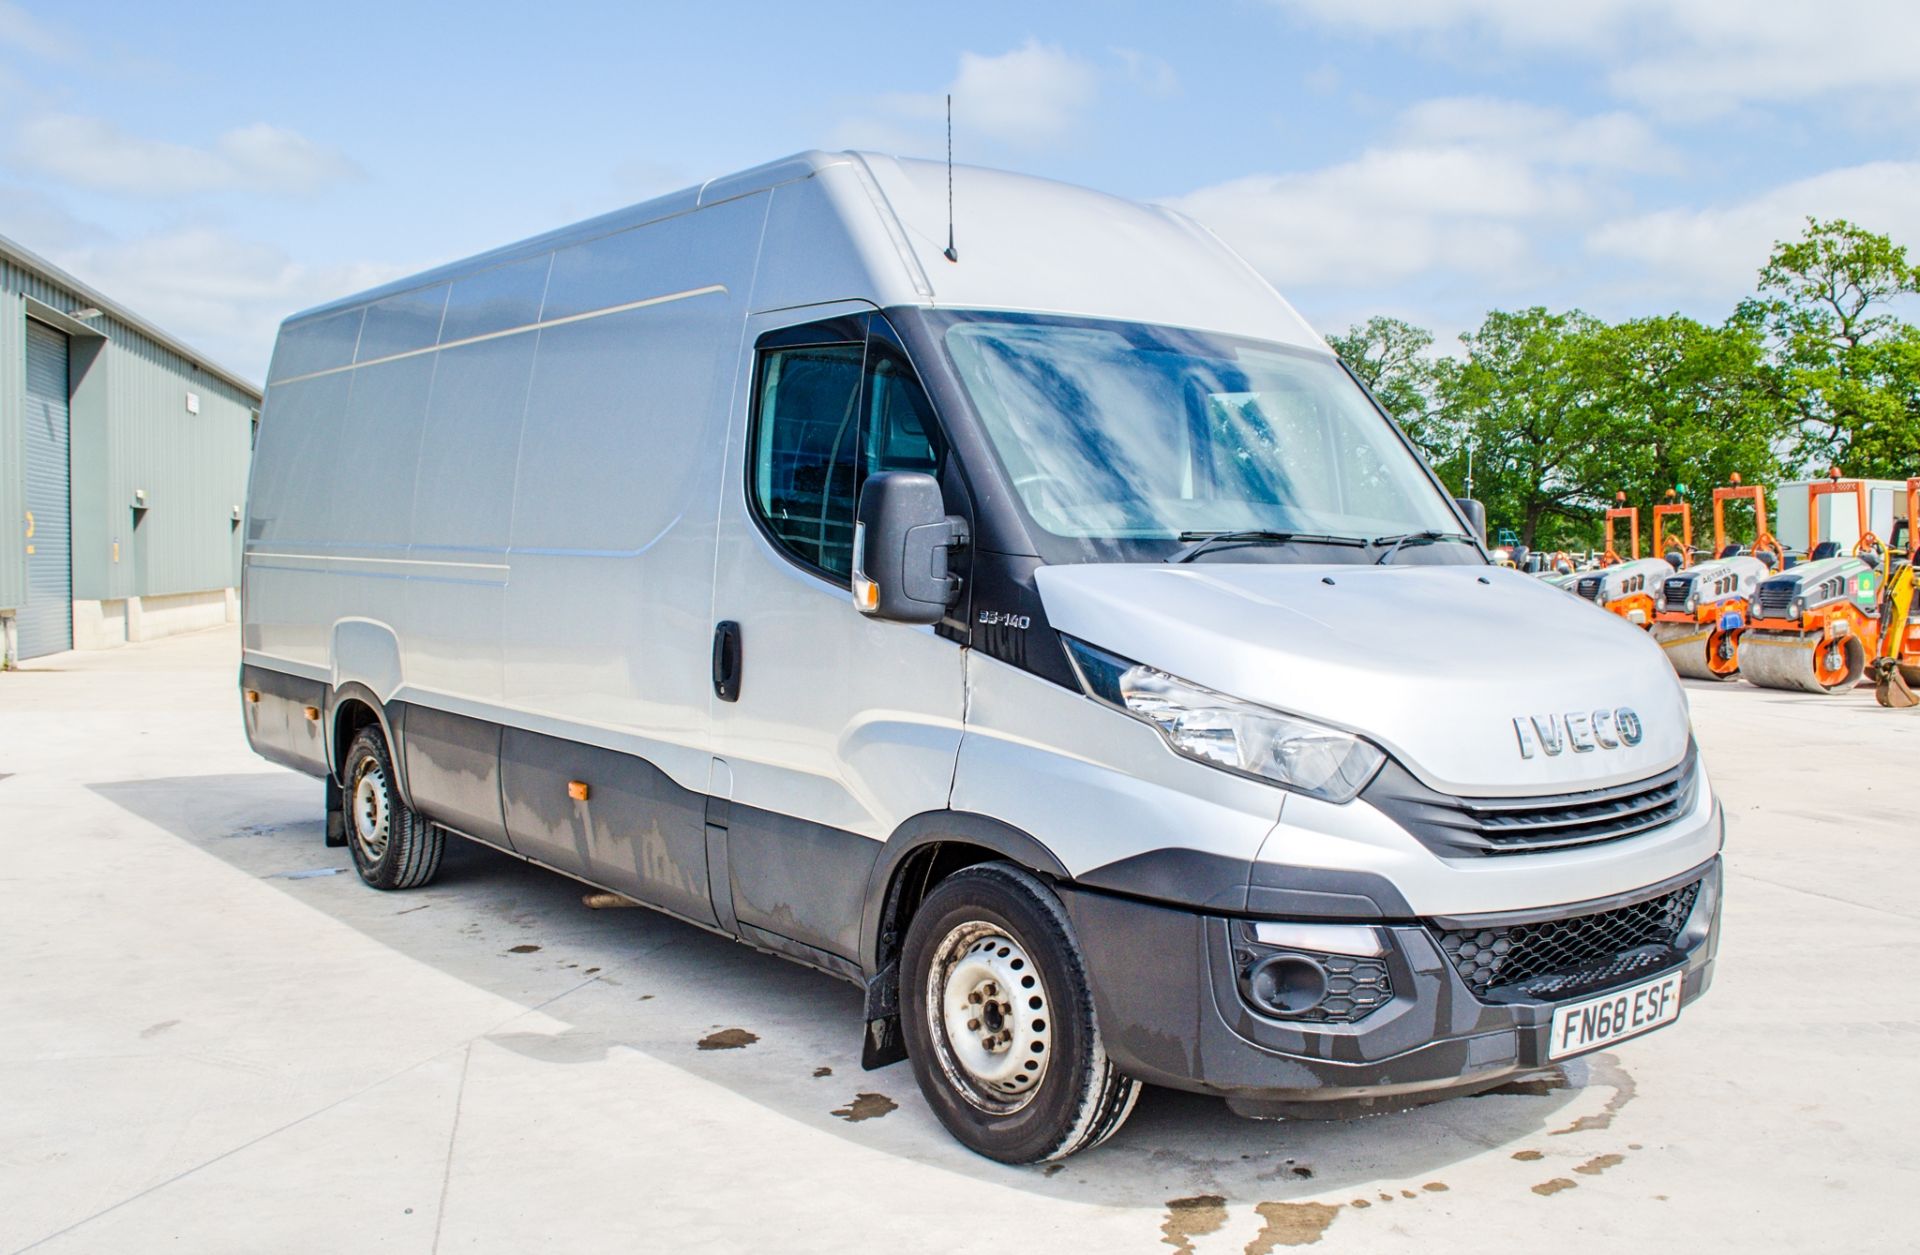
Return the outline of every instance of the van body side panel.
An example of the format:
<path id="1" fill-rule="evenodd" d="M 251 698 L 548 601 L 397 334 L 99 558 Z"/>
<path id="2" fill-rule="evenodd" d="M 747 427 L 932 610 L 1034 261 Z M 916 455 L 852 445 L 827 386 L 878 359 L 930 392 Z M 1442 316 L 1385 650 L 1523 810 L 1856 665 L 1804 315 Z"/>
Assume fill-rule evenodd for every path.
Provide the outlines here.
<path id="1" fill-rule="evenodd" d="M 1151 727 L 1036 675 L 975 651 L 968 651 L 967 731 L 960 748 L 951 804 L 954 809 L 986 815 L 1041 838 L 1076 880 L 1099 873 L 1100 869 L 1170 857 L 1206 863 L 1212 870 L 1188 883 L 1201 893 L 1186 904 L 1227 911 L 1244 909 L 1251 864 L 1282 813 L 1282 791 L 1176 756 Z"/>
<path id="2" fill-rule="evenodd" d="M 734 913 L 739 921 L 852 961 L 859 957 L 861 924 L 869 876 L 883 845 L 865 836 L 754 807 L 731 805 L 727 845 Z"/>
<path id="3" fill-rule="evenodd" d="M 538 334 L 522 333 L 441 350 L 422 432 L 422 451 L 412 491 L 410 577 L 405 585 L 403 652 L 405 676 L 414 691 L 498 705 L 504 696 L 501 629 L 509 570 L 507 549 L 515 468 Z M 448 310 L 480 328 L 499 303 L 480 303 L 470 309 L 457 303 Z M 532 314 L 506 307 L 497 316 L 537 316 L 537 292 Z M 465 284 L 453 285 L 456 303 Z"/>
<path id="4" fill-rule="evenodd" d="M 633 751 L 688 790 L 703 790 L 709 773 L 708 715 L 712 623 L 707 615 L 714 557 L 713 519 L 725 444 L 725 414 L 767 198 L 763 193 L 562 250 L 554 257 L 519 445 L 502 638 L 504 705 L 547 722 L 617 731 L 634 742 Z M 616 311 L 556 325 L 550 320 L 601 307 Z"/>
<path id="5" fill-rule="evenodd" d="M 468 835 L 496 845 L 508 845 L 501 803 L 500 756 L 501 729 L 496 724 L 418 705 L 409 705 L 402 735 L 409 792 L 413 805 L 432 818 Z"/>
<path id="6" fill-rule="evenodd" d="M 243 648 L 263 658 L 331 672 L 329 649 L 337 611 L 319 581 L 331 549 L 329 487 L 344 454 L 335 438 L 352 389 L 353 372 L 346 371 L 268 386 L 250 478 L 244 563 Z M 285 332 L 275 362 L 289 355 Z"/>
<path id="7" fill-rule="evenodd" d="M 323 776 L 328 772 L 327 746 L 320 721 L 306 719 L 305 708 L 326 709 L 327 686 L 324 682 L 258 666 L 242 665 L 240 679 L 244 726 L 251 749 L 268 760 L 310 775 Z M 258 694 L 258 701 L 248 699 L 248 694 Z"/>
<path id="8" fill-rule="evenodd" d="M 652 764 L 631 755 L 510 728 L 503 731 L 500 751 L 501 781 L 507 799 L 507 820 L 518 853 L 704 924 L 716 922 L 708 882 L 705 824 L 706 796 L 683 788 Z M 575 799 L 568 789 L 575 782 L 585 786 L 586 798 Z"/>

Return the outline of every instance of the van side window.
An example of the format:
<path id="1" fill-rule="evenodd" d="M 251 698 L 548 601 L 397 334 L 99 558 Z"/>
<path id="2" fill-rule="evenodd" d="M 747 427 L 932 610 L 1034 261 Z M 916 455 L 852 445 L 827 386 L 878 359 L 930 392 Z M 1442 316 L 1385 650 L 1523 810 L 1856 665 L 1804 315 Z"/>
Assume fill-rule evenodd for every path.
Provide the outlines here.
<path id="1" fill-rule="evenodd" d="M 763 358 L 755 438 L 754 506 L 781 545 L 803 562 L 844 578 L 851 569 L 852 522 L 857 492 L 860 437 L 858 408 L 864 344 L 845 344 L 776 350 Z"/>
<path id="2" fill-rule="evenodd" d="M 868 352 L 861 343 L 774 349 L 762 355 L 752 454 L 752 505 L 776 541 L 799 561 L 843 581 L 850 575 L 853 523 L 860 486 L 874 470 L 907 470 L 938 473 L 940 462 L 937 430 L 929 402 L 908 364 L 887 351 Z"/>

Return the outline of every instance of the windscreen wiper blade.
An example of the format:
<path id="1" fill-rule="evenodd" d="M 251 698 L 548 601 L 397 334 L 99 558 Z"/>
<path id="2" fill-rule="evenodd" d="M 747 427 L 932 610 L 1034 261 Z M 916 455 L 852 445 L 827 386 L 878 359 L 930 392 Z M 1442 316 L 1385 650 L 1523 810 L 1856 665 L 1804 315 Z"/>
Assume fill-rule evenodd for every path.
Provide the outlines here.
<path id="1" fill-rule="evenodd" d="M 1191 531 L 1179 533 L 1178 539 L 1190 543 L 1166 557 L 1168 562 L 1185 563 L 1212 549 L 1230 545 L 1298 543 L 1367 547 L 1369 543 L 1365 538 L 1317 533 L 1265 530 L 1234 530 L 1230 531 L 1202 532 Z"/>
<path id="2" fill-rule="evenodd" d="M 1374 546 L 1387 546 L 1386 550 L 1375 561 L 1375 565 L 1386 564 L 1405 545 L 1449 542 L 1475 544 L 1474 538 L 1463 533 L 1429 530 L 1402 534 L 1379 537 L 1369 542 Z"/>

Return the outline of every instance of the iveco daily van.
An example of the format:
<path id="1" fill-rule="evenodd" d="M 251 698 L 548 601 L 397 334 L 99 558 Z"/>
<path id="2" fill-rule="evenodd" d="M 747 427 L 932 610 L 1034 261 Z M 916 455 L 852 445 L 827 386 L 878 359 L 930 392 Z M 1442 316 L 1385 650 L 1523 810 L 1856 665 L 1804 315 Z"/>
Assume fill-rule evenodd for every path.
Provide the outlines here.
<path id="1" fill-rule="evenodd" d="M 1214 236 L 1178 214 L 1051 182 L 966 167 L 954 172 L 952 250 L 944 166 L 868 155 L 808 153 L 407 279 L 288 319 L 273 356 L 245 524 L 242 710 L 257 752 L 325 779 L 330 834 L 374 888 L 406 890 L 433 877 L 447 833 L 467 837 L 857 983 L 866 991 L 865 1063 L 909 1060 L 928 1103 L 963 1144 L 1005 1162 L 1060 1158 L 1112 1135 L 1146 1082 L 1219 1095 L 1241 1114 L 1291 1116 L 1378 1109 L 1484 1088 L 1672 1021 L 1707 987 L 1717 935 L 1722 827 L 1675 676 L 1647 634 L 1488 559 L 1478 507 L 1453 500 L 1388 416 L 1286 302 Z"/>

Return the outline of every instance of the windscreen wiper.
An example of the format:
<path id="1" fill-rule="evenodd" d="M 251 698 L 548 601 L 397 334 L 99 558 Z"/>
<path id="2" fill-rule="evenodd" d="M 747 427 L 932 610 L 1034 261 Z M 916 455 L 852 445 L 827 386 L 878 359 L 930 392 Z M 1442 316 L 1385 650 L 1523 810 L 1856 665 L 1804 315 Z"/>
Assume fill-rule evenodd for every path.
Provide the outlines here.
<path id="1" fill-rule="evenodd" d="M 1375 561 L 1375 565 L 1386 564 L 1404 545 L 1439 543 L 1445 542 L 1475 544 L 1474 538 L 1463 533 L 1428 530 L 1403 534 L 1379 537 L 1370 542 L 1374 546 L 1387 546 L 1386 550 Z"/>
<path id="2" fill-rule="evenodd" d="M 1365 538 L 1315 533 L 1267 530 L 1232 530 L 1228 531 L 1187 531 L 1179 534 L 1178 539 L 1190 543 L 1166 557 L 1168 562 L 1185 563 L 1212 549 L 1230 545 L 1298 543 L 1367 547 L 1369 543 Z"/>

